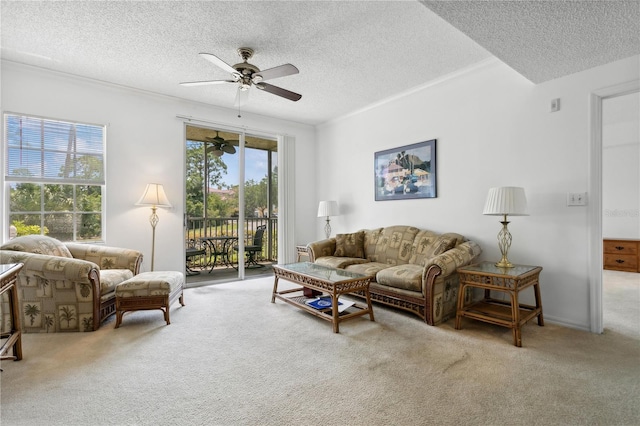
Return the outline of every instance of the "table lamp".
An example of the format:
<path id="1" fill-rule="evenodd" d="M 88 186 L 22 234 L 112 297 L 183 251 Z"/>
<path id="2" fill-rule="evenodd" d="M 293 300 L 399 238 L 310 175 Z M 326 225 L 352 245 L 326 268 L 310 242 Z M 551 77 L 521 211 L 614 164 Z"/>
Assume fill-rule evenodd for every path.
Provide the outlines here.
<path id="1" fill-rule="evenodd" d="M 490 189 L 487 198 L 483 213 L 485 215 L 491 215 L 504 216 L 501 222 L 503 226 L 497 236 L 499 248 L 502 255 L 501 260 L 494 265 L 498 267 L 509 268 L 514 266 L 507 258 L 509 249 L 512 241 L 512 237 L 508 229 L 507 215 L 518 216 L 527 216 L 527 204 L 524 189 L 520 187 L 496 187 Z"/>
<path id="2" fill-rule="evenodd" d="M 325 233 L 327 240 L 330 236 L 331 232 L 330 220 L 330 216 L 338 216 L 338 205 L 336 201 L 320 201 L 318 209 L 317 217 L 326 217 Z"/>

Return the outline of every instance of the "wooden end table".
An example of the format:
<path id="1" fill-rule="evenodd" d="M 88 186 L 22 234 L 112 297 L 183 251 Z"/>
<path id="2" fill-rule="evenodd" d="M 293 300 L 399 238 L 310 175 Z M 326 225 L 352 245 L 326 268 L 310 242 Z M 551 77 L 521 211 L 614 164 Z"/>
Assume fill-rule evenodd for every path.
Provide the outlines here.
<path id="1" fill-rule="evenodd" d="M 306 311 L 316 316 L 329 321 L 333 324 L 333 333 L 339 333 L 339 323 L 362 315 L 369 314 L 370 320 L 374 322 L 374 317 L 369 290 L 369 284 L 372 277 L 344 270 L 327 267 L 308 262 L 302 262 L 285 265 L 274 265 L 273 268 L 275 277 L 271 303 L 275 303 L 276 298 Z M 316 309 L 304 303 L 308 297 L 291 295 L 291 293 L 302 292 L 304 287 L 330 294 L 332 301 L 332 307 L 324 309 Z M 338 308 L 338 297 L 343 294 L 354 293 L 362 290 L 366 297 L 366 306 L 355 303 L 350 307 L 351 311 L 340 314 Z M 278 284 L 280 278 L 301 285 L 302 287 L 278 291 Z"/>
<path id="2" fill-rule="evenodd" d="M 10 328 L 7 332 L 0 333 L 4 341 L 0 346 L 0 360 L 11 359 L 17 361 L 22 359 L 21 323 L 19 314 L 18 295 L 16 286 L 17 276 L 24 264 L 21 263 L 17 264 L 0 264 L 0 303 L 8 302 L 8 307 L 11 315 L 7 318 L 11 321 Z M 11 348 L 13 355 L 5 355 Z"/>
<path id="3" fill-rule="evenodd" d="M 483 262 L 478 264 L 462 267 L 457 270 L 459 277 L 459 288 L 455 329 L 460 330 L 462 317 L 466 317 L 510 328 L 513 330 L 513 341 L 515 346 L 522 347 L 521 327 L 533 318 L 537 317 L 539 327 L 544 325 L 539 283 L 539 277 L 542 267 L 536 266 L 516 265 L 511 268 L 496 267 L 493 262 Z M 485 289 L 484 296 L 482 300 L 465 305 L 465 292 L 468 287 Z M 535 299 L 535 306 L 521 304 L 518 300 L 520 291 L 533 286 Z M 508 294 L 511 301 L 498 300 L 491 297 L 491 291 L 495 291 Z"/>

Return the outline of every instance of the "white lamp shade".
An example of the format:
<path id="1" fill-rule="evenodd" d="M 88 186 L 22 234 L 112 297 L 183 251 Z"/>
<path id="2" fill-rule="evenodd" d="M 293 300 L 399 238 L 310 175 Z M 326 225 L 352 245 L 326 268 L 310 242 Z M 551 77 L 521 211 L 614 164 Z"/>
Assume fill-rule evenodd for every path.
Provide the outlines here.
<path id="1" fill-rule="evenodd" d="M 485 215 L 501 215 L 524 216 L 528 215 L 527 210 L 527 203 L 524 189 L 520 187 L 497 187 L 493 188 L 490 188 L 487 198 L 483 213 Z"/>
<path id="2" fill-rule="evenodd" d="M 338 205 L 336 201 L 321 201 L 319 204 L 317 217 L 321 217 L 338 216 Z"/>
<path id="3" fill-rule="evenodd" d="M 149 183 L 146 187 L 144 192 L 142 196 L 136 205 L 147 205 L 159 207 L 172 207 L 168 200 L 163 188 L 162 184 L 153 183 Z"/>

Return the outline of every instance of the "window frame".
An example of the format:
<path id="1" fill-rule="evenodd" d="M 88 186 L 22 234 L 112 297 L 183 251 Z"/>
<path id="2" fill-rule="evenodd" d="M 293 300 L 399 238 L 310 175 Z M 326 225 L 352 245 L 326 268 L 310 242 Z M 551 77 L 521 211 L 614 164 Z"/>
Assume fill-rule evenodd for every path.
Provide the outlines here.
<path id="1" fill-rule="evenodd" d="M 1 179 L 4 192 L 5 207 L 3 212 L 6 217 L 3 228 L 8 230 L 12 224 L 11 219 L 12 215 L 39 215 L 40 234 L 44 235 L 47 219 L 59 215 L 69 215 L 72 228 L 71 239 L 63 238 L 64 241 L 100 243 L 105 241 L 106 195 L 106 159 L 107 125 L 33 115 L 5 111 L 3 115 L 3 142 L 2 147 L 3 155 Z M 11 195 L 16 184 L 38 184 L 40 197 L 38 210 L 12 210 Z M 24 166 L 37 166 L 40 170 L 40 176 L 26 176 L 12 175 L 10 152 L 17 149 L 12 146 L 12 141 L 19 141 L 21 145 L 25 140 L 25 147 L 18 148 L 19 153 L 29 152 L 33 155 L 42 157 L 37 161 L 25 160 Z M 59 186 L 70 186 L 72 197 L 70 210 L 49 211 L 45 202 L 46 185 Z M 47 161 L 47 153 L 65 153 L 67 158 L 72 157 L 72 176 L 51 176 L 51 172 L 45 172 Z M 10 123 L 11 119 L 32 120 L 41 127 L 40 134 L 35 136 L 35 143 L 29 143 L 22 131 L 19 137 L 10 139 Z M 79 188 L 92 186 L 99 188 L 100 203 L 99 210 L 83 210 L 80 202 L 82 195 Z M 100 228 L 97 234 L 89 238 L 80 238 L 82 222 L 81 218 L 86 215 L 98 215 Z M 86 158 L 95 158 L 99 167 L 92 172 L 97 176 L 78 177 L 79 168 L 82 164 L 79 160 Z M 59 143 L 56 147 L 55 133 L 68 138 L 67 149 L 61 149 Z M 94 137 L 83 139 L 78 134 L 83 134 L 84 126 Z M 53 136 L 46 134 L 46 124 L 53 127 Z M 84 140 L 88 148 L 78 146 Z M 20 123 L 20 130 L 29 123 Z M 59 161 L 51 160 L 48 162 L 58 165 Z M 68 130 L 63 129 L 68 126 Z"/>

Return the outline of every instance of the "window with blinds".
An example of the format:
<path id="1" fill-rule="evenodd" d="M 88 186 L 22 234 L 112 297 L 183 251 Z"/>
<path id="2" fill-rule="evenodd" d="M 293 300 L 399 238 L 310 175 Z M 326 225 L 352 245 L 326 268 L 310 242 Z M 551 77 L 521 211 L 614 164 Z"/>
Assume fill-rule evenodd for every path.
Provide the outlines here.
<path id="1" fill-rule="evenodd" d="M 63 241 L 95 241 L 103 239 L 103 195 L 105 188 L 105 171 L 104 160 L 105 130 L 104 126 L 63 121 L 8 113 L 5 117 L 5 179 L 10 199 L 8 215 L 10 224 L 16 227 L 18 235 L 37 234 L 48 235 Z"/>

